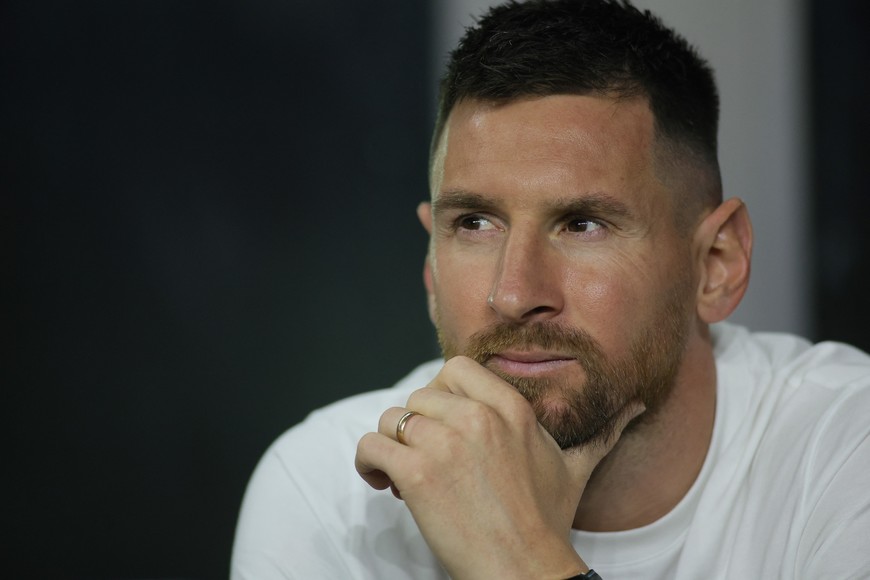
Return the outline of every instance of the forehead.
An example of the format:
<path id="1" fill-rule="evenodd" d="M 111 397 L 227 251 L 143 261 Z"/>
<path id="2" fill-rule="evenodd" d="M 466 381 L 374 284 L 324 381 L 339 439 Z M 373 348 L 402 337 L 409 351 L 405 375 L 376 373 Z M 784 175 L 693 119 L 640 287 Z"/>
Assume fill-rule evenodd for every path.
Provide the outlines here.
<path id="1" fill-rule="evenodd" d="M 558 196 L 575 196 L 583 190 L 614 189 L 624 191 L 647 187 L 655 180 L 653 164 L 654 119 L 645 99 L 617 99 L 599 96 L 555 95 L 500 104 L 471 100 L 460 102 L 450 114 L 433 161 L 432 192 L 436 199 L 441 191 L 459 189 L 491 195 L 517 191 L 517 186 L 527 192 L 551 193 Z"/>

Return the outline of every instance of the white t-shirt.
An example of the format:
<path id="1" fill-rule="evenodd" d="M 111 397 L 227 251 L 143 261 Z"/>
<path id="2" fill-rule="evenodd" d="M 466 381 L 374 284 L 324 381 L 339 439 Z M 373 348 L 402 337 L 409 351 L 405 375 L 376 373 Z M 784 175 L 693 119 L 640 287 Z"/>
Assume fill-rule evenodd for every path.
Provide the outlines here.
<path id="1" fill-rule="evenodd" d="M 624 579 L 801 578 L 870 578 L 870 356 L 846 345 L 830 343 L 815 345 L 789 335 L 751 334 L 741 327 L 723 324 L 713 328 L 718 381 L 714 434 L 702 471 L 690 491 L 670 513 L 648 526 L 624 532 L 597 533 L 572 531 L 573 544 L 583 559 L 606 580 Z M 443 364 L 435 360 L 416 369 L 393 388 L 354 396 L 319 410 L 280 437 L 266 453 L 254 473 L 243 502 L 233 552 L 231 576 L 234 580 L 373 578 L 378 579 L 431 579 L 447 577 L 423 540 L 405 504 L 388 493 L 371 489 L 354 471 L 354 457 L 359 437 L 376 428 L 380 414 L 390 406 L 403 406 L 410 392 L 427 384 Z"/>

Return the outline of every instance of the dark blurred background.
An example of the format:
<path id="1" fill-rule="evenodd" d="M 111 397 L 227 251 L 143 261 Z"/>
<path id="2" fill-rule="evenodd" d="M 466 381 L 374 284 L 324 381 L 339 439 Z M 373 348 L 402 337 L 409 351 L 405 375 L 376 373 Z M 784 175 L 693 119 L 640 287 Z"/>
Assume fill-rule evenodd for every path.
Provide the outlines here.
<path id="1" fill-rule="evenodd" d="M 415 205 L 427 196 L 426 166 L 434 87 L 429 35 L 436 2 L 389 0 L 250 1 L 16 1 L 0 2 L 0 217 L 2 221 L 3 351 L 4 491 L 2 561 L 6 577 L 59 578 L 226 578 L 235 520 L 247 478 L 268 443 L 312 409 L 349 394 L 390 385 L 419 362 L 437 353 L 426 314 L 420 274 L 426 239 L 414 216 Z M 814 210 L 807 234 L 819 242 L 815 256 L 815 338 L 841 338 L 869 348 L 865 217 L 870 211 L 868 175 L 868 43 L 857 2 L 812 2 L 811 34 Z"/>
<path id="2" fill-rule="evenodd" d="M 815 299 L 813 303 L 814 338 L 839 340 L 854 344 L 870 352 L 870 198 L 870 75 L 867 68 L 870 61 L 870 3 L 853 0 L 812 0 L 809 4 L 810 47 L 811 89 L 809 94 L 813 129 L 809 145 L 813 175 L 811 195 L 811 217 L 805 229 L 815 251 L 807 260 L 813 260 Z"/>
<path id="3" fill-rule="evenodd" d="M 226 577 L 235 520 L 247 478 L 268 443 L 311 410 L 348 394 L 391 385 L 416 364 L 438 353 L 428 325 L 421 274 L 426 238 L 414 215 L 416 204 L 428 197 L 426 170 L 431 97 L 426 10 L 419 2 L 327 0 L 313 2 L 107 1 L 5 2 L 1 16 L 3 219 L 12 268 L 3 268 L 13 338 L 4 380 L 5 450 L 2 463 L 6 486 L 2 567 L 14 577 Z"/>

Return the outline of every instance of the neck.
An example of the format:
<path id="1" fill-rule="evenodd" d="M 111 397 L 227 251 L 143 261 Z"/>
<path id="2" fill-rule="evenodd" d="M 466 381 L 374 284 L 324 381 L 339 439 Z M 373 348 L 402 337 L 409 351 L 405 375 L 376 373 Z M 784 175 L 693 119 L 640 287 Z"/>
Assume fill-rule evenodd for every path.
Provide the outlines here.
<path id="1" fill-rule="evenodd" d="M 618 443 L 596 469 L 587 484 L 574 519 L 574 528 L 590 531 L 621 531 L 648 525 L 670 512 L 688 492 L 698 475 L 706 457 L 713 431 L 716 397 L 716 371 L 709 336 L 695 336 L 688 346 L 682 369 L 670 396 L 652 420 L 640 423 L 630 432 L 623 435 Z"/>

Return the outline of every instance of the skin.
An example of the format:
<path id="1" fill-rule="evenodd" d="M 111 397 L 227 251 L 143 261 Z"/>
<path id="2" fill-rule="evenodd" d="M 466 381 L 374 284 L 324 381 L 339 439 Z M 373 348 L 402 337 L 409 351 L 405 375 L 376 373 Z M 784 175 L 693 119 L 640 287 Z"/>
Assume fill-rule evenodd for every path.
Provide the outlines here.
<path id="1" fill-rule="evenodd" d="M 422 203 L 417 212 L 431 239 L 424 275 L 431 314 L 451 358 L 431 384 L 413 394 L 405 407 L 385 410 L 377 430 L 359 441 L 356 465 L 361 476 L 376 489 L 390 488 L 406 502 L 427 541 L 453 578 L 564 578 L 589 569 L 568 541 L 570 527 L 594 531 L 625 530 L 649 524 L 670 511 L 690 488 L 702 466 L 712 432 L 715 409 L 715 366 L 707 324 L 723 319 L 739 304 L 748 281 L 752 234 L 745 206 L 736 198 L 697 214 L 685 231 L 679 230 L 674 193 L 656 171 L 653 117 L 644 98 L 617 101 L 606 97 L 557 95 L 496 105 L 475 101 L 461 101 L 452 111 L 432 168 L 432 203 Z M 680 361 L 669 395 L 646 415 L 643 397 L 629 395 L 610 419 L 612 435 L 561 451 L 525 397 L 491 370 L 512 376 L 548 379 L 567 389 L 583 389 L 586 377 L 581 363 L 539 345 L 507 347 L 486 363 L 492 370 L 462 355 L 474 334 L 503 322 L 517 325 L 554 324 L 585 331 L 610 361 L 626 361 L 645 330 L 653 329 L 671 319 L 684 330 L 684 344 L 674 345 Z M 565 413 L 564 397 L 556 389 L 544 391 L 537 412 Z M 394 439 L 398 418 L 409 409 L 422 413 L 406 422 L 404 446 Z M 661 305 L 676 295 L 685 307 L 669 320 Z"/>

